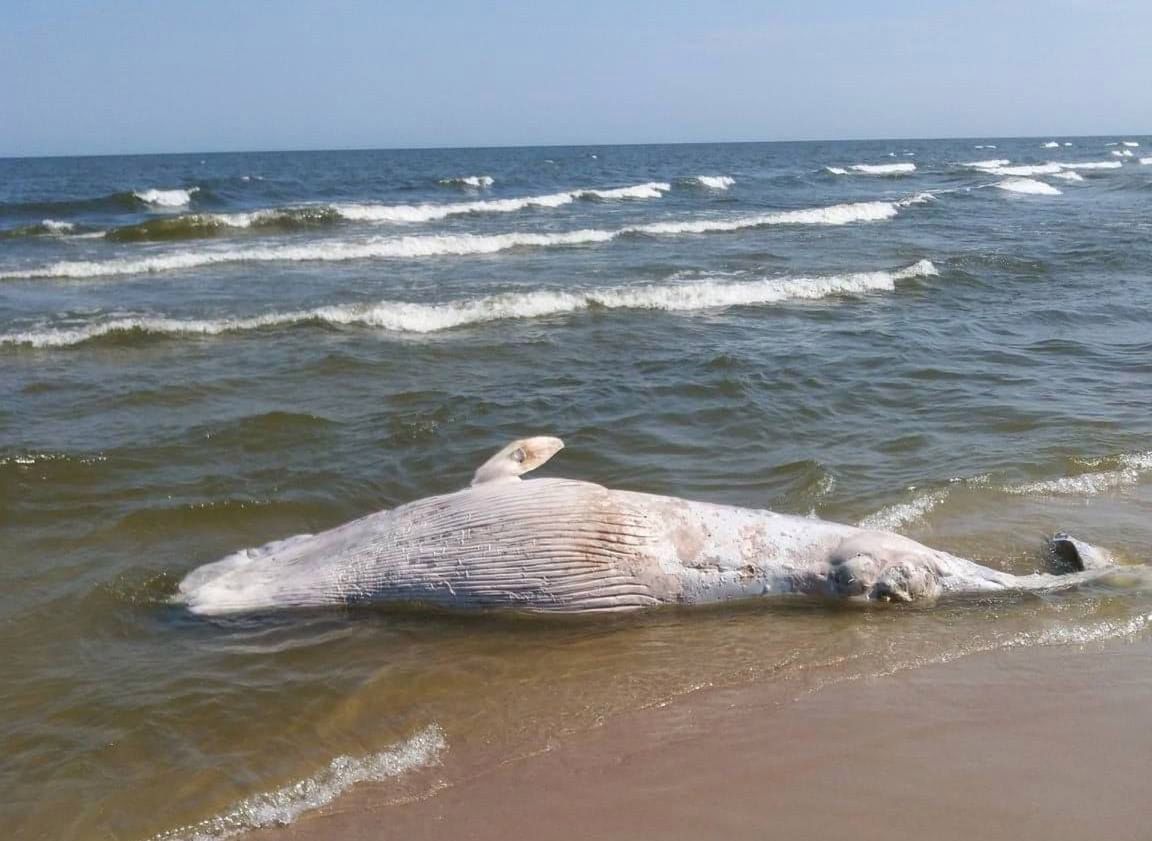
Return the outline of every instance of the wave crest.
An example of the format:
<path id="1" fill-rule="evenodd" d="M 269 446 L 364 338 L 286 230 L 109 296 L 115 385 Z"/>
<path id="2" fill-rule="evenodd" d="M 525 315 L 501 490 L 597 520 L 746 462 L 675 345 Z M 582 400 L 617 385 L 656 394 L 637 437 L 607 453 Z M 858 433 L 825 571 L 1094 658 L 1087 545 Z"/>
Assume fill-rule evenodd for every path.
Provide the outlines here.
<path id="1" fill-rule="evenodd" d="M 862 202 L 727 218 L 694 219 L 638 225 L 616 229 L 588 229 L 547 233 L 519 232 L 500 234 L 448 234 L 376 238 L 360 241 L 329 241 L 300 245 L 270 245 L 214 250 L 185 251 L 145 257 L 122 258 L 102 261 L 63 261 L 36 268 L 0 274 L 0 279 L 82 278 L 147 273 L 241 262 L 325 262 L 385 258 L 415 259 L 428 257 L 491 254 L 510 249 L 558 247 L 604 243 L 629 235 L 655 236 L 725 232 L 775 225 L 836 225 L 885 220 L 896 216 L 900 209 L 932 200 L 932 194 L 922 193 L 903 200 Z"/>
<path id="2" fill-rule="evenodd" d="M 1061 191 L 1053 186 L 1037 180 L 1028 178 L 1011 178 L 998 182 L 995 186 L 1002 190 L 1017 193 L 1039 195 L 1062 195 Z"/>
<path id="3" fill-rule="evenodd" d="M 494 295 L 439 304 L 427 304 L 385 300 L 369 305 L 334 305 L 299 311 L 272 313 L 245 318 L 192 320 L 155 317 L 119 318 L 72 328 L 48 328 L 0 335 L 0 345 L 29 346 L 40 348 L 67 347 L 108 336 L 140 334 L 167 335 L 212 335 L 315 322 L 338 326 L 361 325 L 395 332 L 431 333 L 468 325 L 503 320 L 553 316 L 599 309 L 656 310 L 674 312 L 772 304 L 792 300 L 815 300 L 840 295 L 856 295 L 879 291 L 893 291 L 896 282 L 939 275 L 932 261 L 923 259 L 905 268 L 815 277 L 782 277 L 736 282 L 707 279 L 688 282 L 578 290 L 538 290 Z"/>
<path id="4" fill-rule="evenodd" d="M 700 175 L 689 180 L 701 187 L 708 189 L 721 191 L 726 190 L 735 184 L 735 179 L 728 176 L 716 176 Z"/>
<path id="5" fill-rule="evenodd" d="M 192 195 L 200 191 L 198 187 L 193 187 L 188 189 L 159 189 L 153 188 L 141 191 L 136 191 L 132 194 L 144 203 L 159 207 L 179 207 L 189 205 Z"/>
<path id="6" fill-rule="evenodd" d="M 438 183 L 442 185 L 474 189 L 483 189 L 492 186 L 495 180 L 493 177 L 486 175 L 472 175 L 474 176 L 453 177 L 440 179 Z"/>
<path id="7" fill-rule="evenodd" d="M 217 236 L 226 229 L 289 230 L 344 221 L 401 224 L 431 222 L 458 215 L 494 213 L 509 213 L 531 208 L 555 208 L 583 199 L 603 200 L 659 198 L 672 186 L 660 181 L 616 188 L 574 190 L 555 194 L 464 202 L 393 205 L 366 203 L 343 203 L 259 210 L 239 213 L 201 214 L 150 220 L 109 231 L 105 237 L 115 241 L 155 241 Z"/>
<path id="8" fill-rule="evenodd" d="M 909 162 L 900 162 L 902 163 L 882 164 L 856 164 L 849 167 L 852 171 L 863 174 L 880 175 L 899 175 L 911 173 L 917 170 L 916 164 Z"/>

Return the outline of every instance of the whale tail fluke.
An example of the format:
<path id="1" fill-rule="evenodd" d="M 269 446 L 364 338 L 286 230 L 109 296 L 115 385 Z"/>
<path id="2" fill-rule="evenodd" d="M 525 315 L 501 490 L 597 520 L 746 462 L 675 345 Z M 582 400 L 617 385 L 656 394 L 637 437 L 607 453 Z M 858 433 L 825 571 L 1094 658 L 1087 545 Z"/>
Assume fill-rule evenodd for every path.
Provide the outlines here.
<path id="1" fill-rule="evenodd" d="M 1116 565 L 1116 560 L 1110 552 L 1075 538 L 1065 532 L 1059 532 L 1051 537 L 1048 542 L 1049 559 L 1055 572 L 1062 573 L 1102 570 Z"/>

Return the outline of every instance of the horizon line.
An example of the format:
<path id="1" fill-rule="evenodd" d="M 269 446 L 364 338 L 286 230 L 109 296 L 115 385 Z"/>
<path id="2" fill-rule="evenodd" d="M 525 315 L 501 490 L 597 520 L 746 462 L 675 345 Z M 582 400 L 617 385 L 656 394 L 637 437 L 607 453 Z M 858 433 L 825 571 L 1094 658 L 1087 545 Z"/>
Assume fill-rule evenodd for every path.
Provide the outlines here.
<path id="1" fill-rule="evenodd" d="M 38 155 L 24 154 L 0 154 L 0 161 L 17 160 L 48 160 L 52 159 L 214 155 L 320 153 L 331 152 L 392 152 L 541 149 L 572 148 L 597 148 L 661 146 L 787 144 L 795 143 L 904 142 L 984 140 L 1027 140 L 1057 137 L 1079 139 L 1115 137 L 1152 137 L 1152 132 L 1142 133 L 1109 132 L 1093 134 L 978 135 L 960 136 L 880 137 L 776 139 L 770 140 L 671 141 L 629 142 L 512 144 L 383 146 L 307 147 L 255 149 L 234 149 L 140 152 L 111 152 Z"/>

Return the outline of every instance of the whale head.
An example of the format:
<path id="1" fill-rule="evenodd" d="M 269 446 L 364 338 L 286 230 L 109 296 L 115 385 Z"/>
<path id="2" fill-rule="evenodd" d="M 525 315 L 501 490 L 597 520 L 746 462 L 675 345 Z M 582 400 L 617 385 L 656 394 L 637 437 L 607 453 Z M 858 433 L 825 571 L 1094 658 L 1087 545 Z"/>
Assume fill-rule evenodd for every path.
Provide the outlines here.
<path id="1" fill-rule="evenodd" d="M 842 559 L 834 560 L 830 578 L 832 595 L 840 597 L 860 597 L 873 601 L 896 602 L 931 601 L 941 594 L 942 588 L 938 573 L 932 564 L 919 559 L 879 556 L 865 552 L 861 552 Z"/>

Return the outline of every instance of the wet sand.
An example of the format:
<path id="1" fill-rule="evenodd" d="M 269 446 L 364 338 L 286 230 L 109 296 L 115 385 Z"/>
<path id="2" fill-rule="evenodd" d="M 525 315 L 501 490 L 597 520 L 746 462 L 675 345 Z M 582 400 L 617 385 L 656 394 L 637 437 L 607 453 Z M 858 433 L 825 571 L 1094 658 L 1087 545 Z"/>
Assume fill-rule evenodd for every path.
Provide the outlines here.
<path id="1" fill-rule="evenodd" d="M 1148 839 L 1152 834 L 1149 792 L 1152 748 L 1152 639 L 1132 642 L 1007 650 L 790 695 L 771 683 L 701 691 L 664 706 L 616 718 L 596 730 L 562 740 L 547 751 L 468 778 L 419 801 L 387 805 L 377 791 L 358 789 L 328 810 L 285 829 L 252 833 L 260 841 L 500 839 L 675 839 L 791 837 L 829 839 L 1046 839 Z M 441 773 L 450 776 L 458 757 L 449 757 Z"/>

